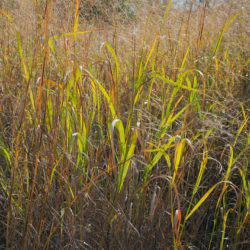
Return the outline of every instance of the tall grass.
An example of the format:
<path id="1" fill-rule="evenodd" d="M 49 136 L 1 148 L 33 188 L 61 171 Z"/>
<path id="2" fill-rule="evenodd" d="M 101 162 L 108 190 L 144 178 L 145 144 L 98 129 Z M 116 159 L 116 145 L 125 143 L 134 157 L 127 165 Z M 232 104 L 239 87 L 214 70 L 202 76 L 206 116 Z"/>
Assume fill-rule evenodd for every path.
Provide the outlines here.
<path id="1" fill-rule="evenodd" d="M 91 13 L 82 15 L 82 1 L 39 1 L 23 0 L 14 5 L 2 0 L 0 14 L 0 184 L 0 247 L 6 249 L 176 249 L 246 249 L 249 245 L 248 234 L 250 201 L 248 176 L 250 135 L 249 124 L 249 38 L 248 29 L 249 9 L 246 1 L 230 2 L 212 8 L 205 4 L 198 8 L 193 5 L 186 5 L 187 9 L 176 9 L 170 0 L 163 6 L 159 4 L 150 5 L 147 1 L 122 1 L 124 12 L 114 7 L 111 12 L 108 2 L 103 1 L 103 11 L 112 13 L 104 18 L 104 14 L 84 5 L 84 10 Z M 136 6 L 132 16 L 128 14 L 130 4 Z"/>

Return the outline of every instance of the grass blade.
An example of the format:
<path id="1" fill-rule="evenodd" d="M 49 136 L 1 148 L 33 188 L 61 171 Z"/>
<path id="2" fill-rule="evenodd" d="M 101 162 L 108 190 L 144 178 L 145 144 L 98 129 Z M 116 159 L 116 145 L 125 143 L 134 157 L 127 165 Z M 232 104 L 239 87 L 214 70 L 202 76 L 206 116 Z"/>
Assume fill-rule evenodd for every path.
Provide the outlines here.
<path id="1" fill-rule="evenodd" d="M 230 20 L 224 27 L 218 39 L 215 47 L 213 52 L 213 56 L 211 57 L 214 57 L 217 53 L 219 49 L 221 42 L 223 36 L 229 25 L 243 12 L 240 12 L 238 13 L 230 19 Z"/>
<path id="2" fill-rule="evenodd" d="M 191 213 L 187 214 L 184 220 L 187 221 L 193 214 L 204 202 L 209 196 L 218 185 L 220 183 L 218 183 L 216 184 L 210 188 L 194 207 L 190 212 Z"/>
<path id="3" fill-rule="evenodd" d="M 149 74 L 153 77 L 161 80 L 164 82 L 179 88 L 184 89 L 190 91 L 199 92 L 199 90 L 192 88 L 189 87 L 178 83 L 179 82 L 175 82 L 160 75 L 155 73 L 151 74 Z"/>

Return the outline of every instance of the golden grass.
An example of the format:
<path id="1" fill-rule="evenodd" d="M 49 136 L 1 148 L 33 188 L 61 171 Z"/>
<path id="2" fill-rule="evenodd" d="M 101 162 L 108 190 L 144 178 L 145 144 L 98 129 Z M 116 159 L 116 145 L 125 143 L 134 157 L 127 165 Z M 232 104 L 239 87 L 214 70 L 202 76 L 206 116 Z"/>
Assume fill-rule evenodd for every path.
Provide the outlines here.
<path id="1" fill-rule="evenodd" d="M 41 1 L 27 0 L 11 2 L 1 0 L 0 5 L 0 243 L 0 248 L 36 249 L 173 249 L 226 249 L 246 249 L 248 244 L 249 209 L 250 203 L 248 176 L 250 132 L 249 127 L 249 8 L 246 1 L 231 1 L 215 8 L 189 6 L 186 10 L 174 8 L 172 1 L 166 1 L 164 7 L 159 4 L 151 5 L 146 1 L 130 1 L 136 12 L 131 12 L 129 1 L 118 6 L 118 0 L 101 2 L 89 1 Z"/>

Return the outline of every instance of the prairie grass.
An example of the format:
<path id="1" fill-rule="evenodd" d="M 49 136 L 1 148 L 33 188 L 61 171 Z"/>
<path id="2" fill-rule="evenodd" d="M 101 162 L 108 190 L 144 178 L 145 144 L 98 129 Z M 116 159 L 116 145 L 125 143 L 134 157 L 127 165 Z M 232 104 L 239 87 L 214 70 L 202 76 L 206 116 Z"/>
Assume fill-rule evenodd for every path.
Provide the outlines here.
<path id="1" fill-rule="evenodd" d="M 166 1 L 165 5 L 156 4 L 150 5 L 149 1 L 129 1 L 123 1 L 122 7 L 117 8 L 118 1 L 103 1 L 100 7 L 92 1 L 57 1 L 2 1 L 0 3 L 0 227 L 0 248 L 9 249 L 243 249 L 249 248 L 249 212 L 250 206 L 249 175 L 249 150 L 250 140 L 249 117 L 249 7 L 246 1 L 229 1 L 215 7 L 186 5 L 186 9 L 176 9 L 171 1 Z"/>

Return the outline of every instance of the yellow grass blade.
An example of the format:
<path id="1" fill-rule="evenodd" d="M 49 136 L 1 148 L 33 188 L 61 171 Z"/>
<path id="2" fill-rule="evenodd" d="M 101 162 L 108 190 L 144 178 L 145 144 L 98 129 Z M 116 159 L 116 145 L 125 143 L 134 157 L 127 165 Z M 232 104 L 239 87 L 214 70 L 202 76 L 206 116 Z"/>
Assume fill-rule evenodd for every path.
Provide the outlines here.
<path id="1" fill-rule="evenodd" d="M 168 3 L 167 7 L 166 8 L 162 22 L 164 24 L 167 17 L 168 12 L 170 8 L 172 1 L 173 0 L 170 0 Z"/>
<path id="2" fill-rule="evenodd" d="M 131 161 L 131 157 L 133 156 L 136 145 L 137 139 L 137 129 L 136 129 L 132 137 L 130 146 L 129 147 L 125 153 L 126 154 L 124 159 L 125 163 L 120 166 L 122 168 L 120 172 L 121 172 L 121 175 L 119 177 L 118 190 L 120 192 L 123 186 L 125 179 L 127 175 L 128 169 L 130 165 Z"/>
<path id="3" fill-rule="evenodd" d="M 146 62 L 144 66 L 144 70 L 143 70 L 144 72 L 147 67 L 149 61 L 151 57 L 153 52 L 156 45 L 157 40 L 159 35 L 159 33 L 157 33 L 157 34 L 154 41 L 149 54 L 147 58 Z"/>
<path id="4" fill-rule="evenodd" d="M 238 131 L 237 132 L 236 137 L 235 135 L 235 140 L 233 146 L 234 148 L 236 144 L 239 136 L 241 133 L 243 129 L 246 125 L 248 120 L 246 119 L 242 124 Z"/>
<path id="5" fill-rule="evenodd" d="M 112 116 L 113 119 L 117 119 L 118 118 L 116 114 L 115 109 L 110 97 L 103 86 L 101 84 L 91 73 L 86 70 L 85 71 L 94 82 L 96 83 L 103 95 L 106 99 L 109 105 L 109 106 Z"/>
<path id="6" fill-rule="evenodd" d="M 220 44 L 223 36 L 229 25 L 234 21 L 236 17 L 240 15 L 242 12 L 240 12 L 238 13 L 230 19 L 230 21 L 226 24 L 221 33 L 217 41 L 215 48 L 214 47 L 213 57 L 216 55 L 219 49 Z"/>
<path id="7" fill-rule="evenodd" d="M 23 65 L 24 73 L 27 80 L 29 77 L 29 76 L 26 65 L 24 61 L 23 52 L 21 42 L 20 36 L 18 32 L 16 30 L 16 34 L 18 45 L 19 55 L 22 63 Z"/>
<path id="8" fill-rule="evenodd" d="M 114 50 L 109 43 L 104 43 L 104 44 L 108 49 L 111 53 L 115 61 L 116 69 L 116 83 L 118 83 L 119 77 L 119 65 L 118 60 L 116 54 Z"/>
<path id="9" fill-rule="evenodd" d="M 223 217 L 223 221 L 222 234 L 220 246 L 220 250 L 223 250 L 223 245 L 225 238 L 226 228 L 226 224 L 229 212 L 232 210 L 230 208 Z"/>
<path id="10" fill-rule="evenodd" d="M 173 177 L 173 183 L 175 180 L 175 178 L 180 164 L 181 158 L 185 144 L 185 139 L 182 139 L 181 142 L 178 143 L 176 147 L 174 159 L 174 167 L 175 169 Z"/>
<path id="11" fill-rule="evenodd" d="M 225 180 L 224 186 L 225 186 L 227 181 L 228 181 L 231 170 L 233 163 L 233 148 L 230 144 L 229 149 L 230 147 L 230 156 L 229 158 L 227 171 L 225 177 L 224 181 Z"/>
<path id="12" fill-rule="evenodd" d="M 4 11 L 0 10 L 0 14 L 1 13 L 7 17 L 10 21 L 12 23 L 14 23 L 13 19 L 6 13 Z"/>
<path id="13" fill-rule="evenodd" d="M 183 59 L 181 67 L 179 70 L 181 72 L 184 67 L 185 63 L 186 60 L 188 55 L 189 50 L 189 46 L 188 48 Z"/>
<path id="14" fill-rule="evenodd" d="M 208 158 L 208 153 L 206 150 L 203 154 L 203 160 L 201 164 L 200 170 L 198 176 L 193 192 L 193 196 L 195 195 L 197 191 L 201 181 L 207 162 Z"/>
<path id="15" fill-rule="evenodd" d="M 124 157 L 125 149 L 125 137 L 124 128 L 121 120 L 117 119 L 113 120 L 113 121 L 111 125 L 111 131 L 113 135 L 114 132 L 114 130 L 116 127 L 119 133 L 120 143 L 122 155 L 122 159 Z"/>
<path id="16" fill-rule="evenodd" d="M 187 221 L 192 215 L 203 203 L 213 191 L 218 185 L 220 183 L 218 183 L 216 184 L 208 190 L 205 194 L 194 207 L 190 212 L 185 218 L 185 221 Z"/>
<path id="17" fill-rule="evenodd" d="M 191 88 L 187 86 L 181 84 L 177 82 L 175 82 L 160 75 L 155 73 L 154 73 L 152 74 L 151 75 L 151 76 L 159 79 L 166 83 L 167 83 L 176 87 L 177 87 L 187 90 L 197 92 L 199 92 L 199 90 Z"/>
<path id="18" fill-rule="evenodd" d="M 86 31 L 72 32 L 59 34 L 51 37 L 48 39 L 50 40 L 61 37 L 72 36 L 74 36 L 80 34 L 84 34 L 96 31 L 94 30 L 88 30 Z"/>

